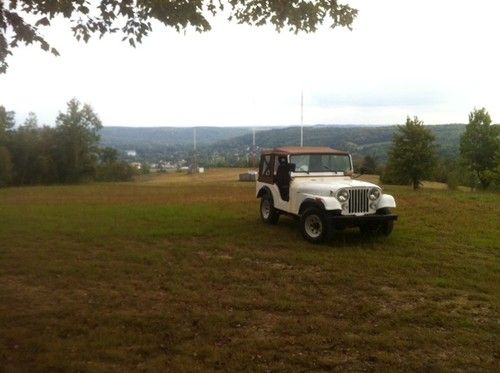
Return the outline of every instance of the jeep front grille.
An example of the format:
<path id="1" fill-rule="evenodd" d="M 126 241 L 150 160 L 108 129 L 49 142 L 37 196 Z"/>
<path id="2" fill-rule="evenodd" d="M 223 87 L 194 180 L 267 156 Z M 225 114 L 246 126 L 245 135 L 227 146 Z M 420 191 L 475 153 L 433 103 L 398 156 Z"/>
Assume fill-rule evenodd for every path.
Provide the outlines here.
<path id="1" fill-rule="evenodd" d="M 369 212 L 369 188 L 356 188 L 354 189 L 349 189 L 349 201 L 348 205 L 349 213 L 365 213 Z"/>

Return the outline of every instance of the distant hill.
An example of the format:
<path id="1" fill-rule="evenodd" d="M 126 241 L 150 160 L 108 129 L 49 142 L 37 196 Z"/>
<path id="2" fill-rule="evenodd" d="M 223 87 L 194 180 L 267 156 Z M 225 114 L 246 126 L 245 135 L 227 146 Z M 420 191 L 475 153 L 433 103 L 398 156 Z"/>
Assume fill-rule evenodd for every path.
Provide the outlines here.
<path id="1" fill-rule="evenodd" d="M 385 160 L 391 143 L 396 126 L 375 126 L 359 125 L 355 126 L 325 125 L 304 127 L 304 144 L 310 146 L 327 146 L 348 151 L 358 156 L 371 155 L 381 160 Z M 286 128 L 279 128 L 256 132 L 256 144 L 261 148 L 270 148 L 278 146 L 295 145 L 300 145 L 300 127 L 290 127 Z M 428 126 L 433 132 L 439 145 L 439 151 L 442 155 L 453 156 L 458 154 L 459 140 L 466 127 L 462 124 L 449 124 L 447 125 L 436 125 Z M 217 142 L 209 146 L 214 152 L 235 152 L 252 144 L 252 134 L 246 134 L 241 136 Z"/>
<path id="2" fill-rule="evenodd" d="M 157 161 L 161 159 L 173 160 L 188 159 L 192 151 L 193 137 L 193 128 L 169 127 L 134 127 L 104 127 L 101 132 L 101 145 L 110 146 L 123 151 L 128 150 L 136 150 L 140 159 L 144 160 Z M 317 125 L 304 127 L 304 144 L 311 146 L 327 146 L 351 152 L 355 156 L 360 157 L 370 155 L 383 162 L 387 159 L 387 154 L 396 126 L 342 125 Z M 246 158 L 248 150 L 252 143 L 252 127 L 197 127 L 197 136 L 198 150 L 203 160 L 210 164 L 220 161 L 224 164 L 235 164 L 240 160 Z M 264 129 L 259 127 L 256 132 L 256 144 L 259 149 L 290 145 L 300 145 L 300 126 Z M 449 157 L 458 156 L 459 140 L 465 129 L 465 124 L 449 124 L 445 125 L 432 125 L 428 126 L 435 134 L 440 154 Z"/>
<path id="3" fill-rule="evenodd" d="M 103 127 L 101 131 L 101 144 L 104 146 L 111 146 L 122 150 L 129 149 L 141 149 L 145 148 L 186 145 L 193 143 L 193 128 L 177 127 L 111 127 Z M 197 142 L 201 145 L 240 136 L 244 134 L 251 133 L 252 129 L 248 127 L 196 127 L 197 135 Z"/>

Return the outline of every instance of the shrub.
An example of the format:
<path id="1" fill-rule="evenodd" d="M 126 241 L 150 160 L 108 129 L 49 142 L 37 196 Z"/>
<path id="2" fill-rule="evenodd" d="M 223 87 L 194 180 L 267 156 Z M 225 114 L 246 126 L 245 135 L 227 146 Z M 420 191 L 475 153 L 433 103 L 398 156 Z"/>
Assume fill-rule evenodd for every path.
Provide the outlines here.
<path id="1" fill-rule="evenodd" d="M 96 180 L 101 181 L 130 181 L 135 174 L 135 170 L 127 163 L 122 161 L 123 162 L 118 162 L 105 163 L 101 164 L 97 167 L 96 174 Z"/>

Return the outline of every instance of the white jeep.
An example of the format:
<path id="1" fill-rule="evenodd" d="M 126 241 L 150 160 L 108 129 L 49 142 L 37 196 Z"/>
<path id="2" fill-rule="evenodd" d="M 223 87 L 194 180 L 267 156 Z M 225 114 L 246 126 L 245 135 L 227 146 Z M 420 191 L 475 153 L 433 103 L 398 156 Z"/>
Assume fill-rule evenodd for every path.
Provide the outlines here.
<path id="1" fill-rule="evenodd" d="M 359 227 L 363 233 L 373 233 L 378 232 L 388 236 L 398 215 L 391 214 L 391 208 L 397 207 L 392 195 L 383 194 L 381 188 L 374 184 L 352 178 L 353 172 L 352 159 L 349 153 L 326 147 L 282 147 L 263 151 L 261 155 L 258 178 L 256 185 L 256 197 L 261 198 L 260 211 L 262 220 L 269 224 L 277 224 L 280 214 L 292 215 L 300 218 L 300 225 L 303 236 L 312 243 L 322 242 L 333 229 L 341 230 L 347 227 Z"/>

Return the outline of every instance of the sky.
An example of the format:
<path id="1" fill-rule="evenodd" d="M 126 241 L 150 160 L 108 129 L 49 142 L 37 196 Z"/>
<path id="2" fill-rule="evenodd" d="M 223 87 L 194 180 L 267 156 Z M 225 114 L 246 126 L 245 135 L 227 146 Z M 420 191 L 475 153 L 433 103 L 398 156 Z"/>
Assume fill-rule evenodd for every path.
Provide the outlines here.
<path id="1" fill-rule="evenodd" d="M 485 106 L 495 123 L 500 122 L 500 49 L 498 45 L 500 38 L 500 0 L 344 0 L 360 11 L 352 30 L 324 27 L 314 34 L 276 33 L 272 27 L 258 28 L 230 23 L 221 18 L 214 20 L 212 31 L 200 34 L 192 30 L 179 33 L 159 25 L 135 50 L 116 36 L 94 38 L 87 44 L 74 40 L 65 20 L 59 20 L 41 31 L 62 56 L 56 57 L 34 46 L 17 48 L 8 60 L 10 66 L 6 74 L 0 76 L 0 105 L 16 112 L 17 122 L 22 122 L 30 111 L 35 112 L 41 124 L 53 125 L 58 112 L 65 110 L 66 102 L 74 97 L 93 106 L 105 126 L 288 126 L 301 124 L 301 91 L 304 99 L 303 114 L 304 125 L 325 124 L 400 124 L 409 116 L 417 116 L 427 124 L 467 123 L 469 111 Z"/>

